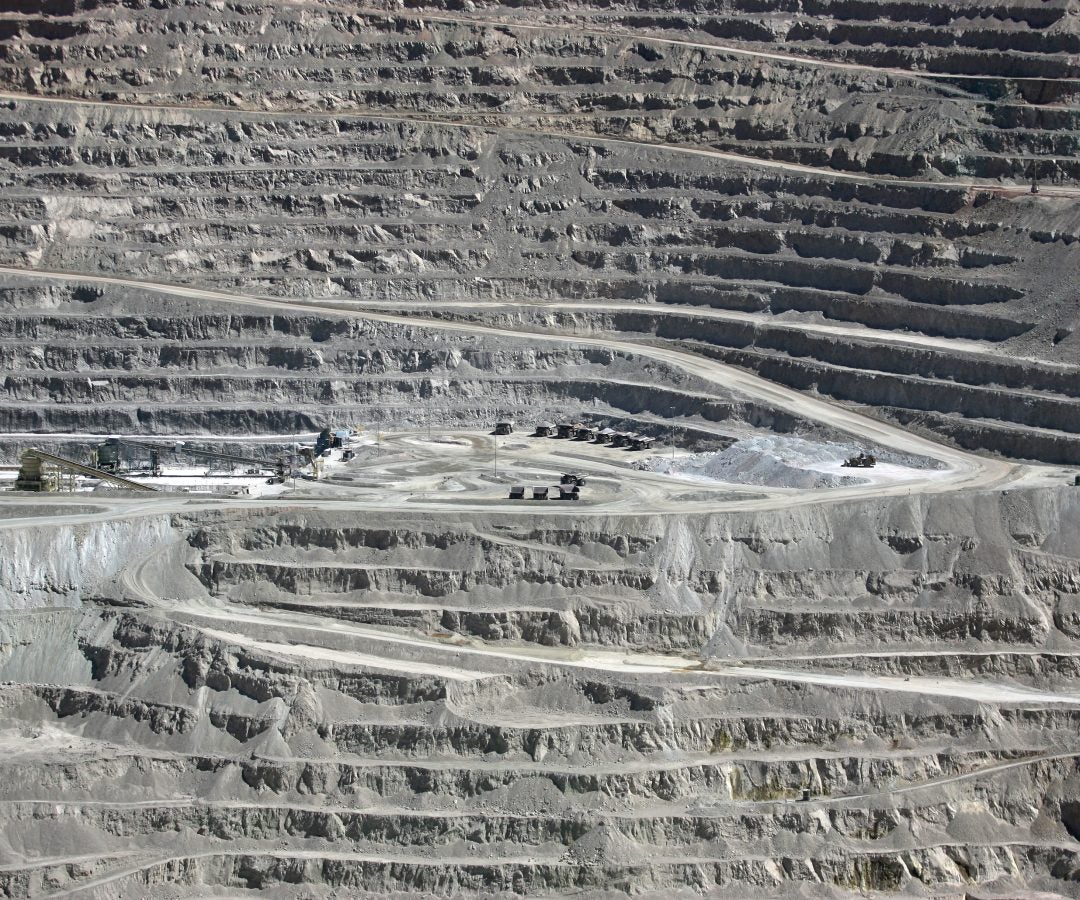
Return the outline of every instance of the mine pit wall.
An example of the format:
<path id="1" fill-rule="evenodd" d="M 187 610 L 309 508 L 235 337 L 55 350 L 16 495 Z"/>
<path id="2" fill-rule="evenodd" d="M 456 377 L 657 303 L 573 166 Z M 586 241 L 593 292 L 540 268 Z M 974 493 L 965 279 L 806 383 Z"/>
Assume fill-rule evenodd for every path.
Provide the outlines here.
<path id="1" fill-rule="evenodd" d="M 346 697 L 356 683 L 371 686 L 378 675 L 353 679 L 193 641 L 145 634 L 110 611 L 118 640 L 111 653 L 98 653 L 92 637 L 81 644 L 98 684 L 127 683 L 153 645 L 158 677 L 182 665 L 184 683 L 206 698 L 201 710 L 151 702 L 136 696 L 52 686 L 28 686 L 0 698 L 21 716 L 47 722 L 74 718 L 89 737 L 123 731 L 142 753 L 95 753 L 75 764 L 28 754 L 5 767 L 4 796 L 8 832 L 17 836 L 43 828 L 96 838 L 95 851 L 146 846 L 148 859 L 160 860 L 164 835 L 172 862 L 107 884 L 100 896 L 142 897 L 162 883 L 271 889 L 278 881 L 384 890 L 506 889 L 525 894 L 567 885 L 611 886 L 611 879 L 690 889 L 742 879 L 789 890 L 810 877 L 841 888 L 895 890 L 913 876 L 932 888 L 1008 875 L 1026 881 L 1051 873 L 1067 893 L 1078 855 L 1064 840 L 1078 826 L 1070 788 L 1077 776 L 1076 759 L 1049 751 L 1009 772 L 1008 786 L 978 774 L 1075 736 L 1076 711 L 932 704 L 900 695 L 890 702 L 814 690 L 768 694 L 777 715 L 746 713 L 741 704 L 763 700 L 759 685 L 711 689 L 711 716 L 680 708 L 680 690 L 630 676 L 617 687 L 572 673 L 536 673 L 516 679 L 493 679 L 492 698 L 511 707 L 549 691 L 593 708 L 594 720 L 586 724 L 495 725 L 468 717 L 484 710 L 466 688 L 452 697 L 410 689 L 378 698 L 382 723 L 268 716 L 295 701 L 297 684 L 319 685 Z M 108 874 L 115 860 L 100 858 L 92 864 L 6 866 L 0 886 L 14 897 Z M 571 846 L 590 835 L 598 819 L 617 836 L 654 849 L 668 861 L 654 865 L 619 859 L 577 866 Z M 975 807 L 1017 832 L 1006 853 L 959 836 L 937 837 Z M 337 750 L 334 755 L 284 758 L 251 750 L 279 730 Z M 924 784 L 901 805 L 879 793 L 882 784 Z M 456 866 L 431 855 L 431 846 L 459 845 L 469 865 Z M 824 839 L 799 851 L 809 862 L 791 863 L 792 834 Z M 787 803 L 809 787 L 816 799 L 853 799 L 831 806 Z M 106 784 L 131 805 L 91 803 Z M 500 851 L 521 847 L 530 860 L 506 863 Z M 244 861 L 235 869 L 202 864 L 217 856 Z M 302 865 L 279 865 L 297 848 L 307 851 Z M 416 724 L 416 713 L 438 710 L 437 723 Z M 170 800 L 143 803 L 149 784 Z M 47 792 L 63 799 L 44 804 L 31 800 Z M 936 780 L 969 775 L 974 779 L 939 785 Z M 210 670 L 200 667 L 200 656 L 216 655 Z M 190 796 L 221 798 L 209 803 L 184 802 Z M 421 679 L 405 674 L 402 682 L 415 689 Z M 385 721 L 398 708 L 407 719 Z"/>
<path id="2" fill-rule="evenodd" d="M 18 266 L 112 274 L 272 296 L 389 301 L 431 312 L 432 301 L 609 299 L 703 305 L 773 314 L 793 310 L 874 326 L 993 341 L 1008 355 L 1076 356 L 1075 305 L 1054 273 L 1075 269 L 1077 218 L 1068 206 L 946 186 L 863 183 L 729 166 L 619 145 L 596 151 L 550 138 L 481 133 L 441 126 L 302 115 L 295 121 L 236 113 L 134 110 L 49 108 L 35 101 L 0 110 L 15 146 L 0 173 L 12 196 L 0 203 L 13 223 L 0 234 L 0 260 Z M 593 402 L 614 417 L 700 405 L 702 431 L 745 423 L 785 431 L 806 426 L 772 412 L 669 391 L 687 385 L 638 361 L 620 371 L 598 351 L 581 353 L 572 378 L 559 371 L 575 354 L 545 351 L 517 362 L 514 372 L 551 377 L 511 381 L 496 377 L 510 357 L 417 331 L 322 316 L 211 312 L 206 304 L 126 287 L 13 279 L 0 293 L 0 359 L 13 373 L 0 390 L 0 431 L 277 436 L 320 429 L 333 411 L 361 422 L 379 404 L 416 408 L 418 399 L 455 409 L 448 422 L 475 425 L 523 407 L 550 419 L 559 405 Z M 969 447 L 1057 462 L 1080 462 L 1080 420 L 1071 383 L 1046 367 L 984 366 L 944 352 L 931 364 L 913 354 L 854 341 L 831 342 L 781 326 L 762 330 L 678 316 L 621 314 L 595 318 L 593 327 L 680 342 L 793 387 L 872 406 Z M 202 156 L 206 146 L 225 147 L 235 168 L 226 193 Z M 147 147 L 149 168 L 117 167 L 114 162 L 134 143 Z M 589 318 L 565 313 L 527 322 L 546 328 Z M 370 185 L 341 176 L 371 162 Z M 398 206 L 416 193 L 435 205 L 422 211 Z M 312 148 L 325 149 L 337 166 L 313 165 Z M 103 178 L 124 192 L 105 199 L 97 195 Z M 71 174 L 73 160 L 91 174 Z"/>
<path id="3" fill-rule="evenodd" d="M 299 117 L 295 124 L 237 112 L 252 135 L 234 137 L 230 114 L 96 109 L 80 114 L 30 101 L 0 116 L 18 147 L 0 173 L 13 192 L 30 195 L 0 202 L 11 223 L 1 234 L 0 257 L 13 265 L 107 274 L 285 297 L 349 297 L 423 306 L 433 301 L 560 300 L 569 297 L 640 299 L 683 294 L 733 298 L 741 287 L 743 305 L 775 302 L 775 308 L 827 308 L 829 314 L 901 328 L 907 321 L 943 332 L 1006 337 L 1030 327 L 1030 298 L 1038 297 L 1040 322 L 1073 312 L 1052 270 L 1070 264 L 1077 223 L 1068 207 L 995 197 L 992 192 L 896 183 L 871 185 L 707 162 L 619 145 L 597 153 L 550 138 L 476 133 L 441 126 Z M 118 169 L 110 163 L 137 142 L 167 171 Z M 201 155 L 209 144 L 235 154 L 229 193 L 205 166 L 225 164 Z M 267 196 L 260 140 L 272 141 L 274 193 Z M 378 160 L 377 187 L 340 174 Z M 120 180 L 125 196 L 104 200 L 92 193 L 105 177 Z M 332 153 L 341 167 L 318 165 L 312 147 Z M 68 164 L 77 158 L 92 173 L 74 180 Z M 47 192 L 55 182 L 70 191 L 61 203 Z M 171 156 L 177 145 L 192 147 L 192 158 Z M 27 128 L 26 118 L 43 120 L 40 134 Z M 83 143 L 105 146 L 81 158 Z M 159 135 L 150 150 L 144 128 Z M 435 169 L 412 158 L 441 160 Z M 767 283 L 748 291 L 747 278 Z"/>
<path id="4" fill-rule="evenodd" d="M 139 591 L 179 591 L 173 600 L 200 593 L 298 609 L 317 599 L 331 616 L 430 628 L 452 626 L 484 636 L 543 641 L 694 648 L 723 626 L 741 640 L 760 646 L 835 640 L 853 633 L 865 641 L 933 640 L 936 626 L 946 642 L 1011 642 L 1038 648 L 1053 632 L 1059 640 L 1080 640 L 1080 490 L 1067 486 L 1005 493 L 922 495 L 755 513 L 575 517 L 574 521 L 541 512 L 494 513 L 464 522 L 448 511 L 433 530 L 430 518 L 369 513 L 362 528 L 328 512 L 202 514 L 0 529 L 3 565 L 0 597 L 6 610 L 79 605 L 83 600 L 140 601 Z"/>
<path id="5" fill-rule="evenodd" d="M 1077 40 L 1065 29 L 987 29 L 955 60 L 956 72 L 1025 72 L 1034 78 L 1018 83 L 958 79 L 949 85 L 884 73 L 818 67 L 772 59 L 766 69 L 747 56 L 568 29 L 555 33 L 472 22 L 442 22 L 393 7 L 393 16 L 349 15 L 340 10 L 275 9 L 270 19 L 254 4 L 203 12 L 193 3 L 182 15 L 204 15 L 215 24 L 191 35 L 176 21 L 176 10 L 135 10 L 129 3 L 123 11 L 139 41 L 115 26 L 116 13 L 107 6 L 68 22 L 56 14 L 45 22 L 5 22 L 10 49 L 0 63 L 0 82 L 17 90 L 136 103 L 229 103 L 250 108 L 325 108 L 463 117 L 474 124 L 511 124 L 648 141 L 733 149 L 767 158 L 903 177 L 935 175 L 1024 178 L 1027 157 L 1055 155 L 1063 173 L 1076 175 L 1075 117 L 1067 110 L 1034 110 L 1019 101 L 1067 104 L 1080 83 L 1054 80 L 1075 71 L 1067 55 Z M 950 51 L 935 45 L 942 35 L 913 23 L 849 22 L 847 10 L 812 26 L 806 10 L 775 32 L 736 13 L 715 19 L 686 11 L 621 16 L 612 12 L 583 22 L 690 39 L 784 42 L 788 52 L 868 55 L 870 64 L 949 69 Z M 937 104 L 949 108 L 949 141 L 927 122 L 925 108 Z M 889 92 L 887 110 L 863 98 Z M 843 41 L 886 46 L 836 48 Z M 984 22 L 985 12 L 975 8 L 965 14 Z M 275 66 L 276 79 L 267 79 L 267 62 Z M 964 145 L 965 153 L 950 152 L 955 141 Z M 920 41 L 919 50 L 895 45 Z M 583 10 L 565 10 L 571 22 Z M 512 75 L 500 62 L 513 59 Z M 258 136 L 240 127 L 234 135 Z"/>
<path id="6" fill-rule="evenodd" d="M 783 650 L 846 649 L 852 640 L 884 651 L 901 646 L 937 647 L 949 651 L 1004 645 L 1029 649 L 1070 645 L 1080 637 L 1080 490 L 1064 487 L 1006 493 L 928 495 L 748 514 L 565 518 L 542 514 L 497 513 L 466 524 L 447 514 L 433 530 L 429 519 L 369 514 L 367 526 L 345 525 L 329 514 L 295 512 L 286 517 L 233 517 L 214 524 L 194 519 L 184 526 L 188 547 L 183 563 L 186 578 L 212 596 L 367 624 L 563 646 L 605 645 L 698 652 L 723 657 Z"/>
<path id="7" fill-rule="evenodd" d="M 307 666 L 302 662 L 227 646 L 176 625 L 166 634 L 147 626 L 148 620 L 106 612 L 99 623 L 78 622 L 78 665 L 64 669 L 71 682 L 54 677 L 3 692 L 0 706 L 63 716 L 81 712 L 91 718 L 90 738 L 108 716 L 130 717 L 144 747 L 165 746 L 182 754 L 219 785 L 286 793 L 293 782 L 303 782 L 300 794 L 362 789 L 388 801 L 412 784 L 438 798 L 466 801 L 514 782 L 530 764 L 546 762 L 566 793 L 630 794 L 643 801 L 669 801 L 701 791 L 704 801 L 795 799 L 801 785 L 813 784 L 822 794 L 875 789 L 886 779 L 919 780 L 971 772 L 1045 742 L 1068 744 L 1079 718 L 1076 709 L 990 707 L 898 696 L 890 706 L 859 692 L 838 697 L 832 689 L 764 684 L 746 690 L 714 683 L 700 705 L 680 703 L 663 677 L 628 675 L 613 685 L 606 674 L 538 667 L 485 681 L 497 687 L 488 698 L 474 696 L 476 689 L 406 672 L 398 676 Z M 228 753 L 254 737 L 298 730 L 315 724 L 326 742 L 353 758 L 257 757 Z M 148 647 L 159 647 L 175 697 L 202 690 L 206 709 L 110 691 L 138 665 Z M 384 715 L 291 722 L 288 707 L 313 688 L 383 709 Z M 567 681 L 565 721 L 549 715 L 531 723 L 491 722 L 488 703 L 533 705 L 539 711 L 555 712 L 543 692 Z M 1022 773 L 1044 789 L 1061 770 L 1076 769 L 1075 759 L 1049 760 Z M 103 755 L 87 767 L 120 776 L 141 762 Z M 1031 814 L 1024 797 L 994 799 L 1014 822 Z M 199 720 L 207 714 L 228 739 L 202 744 Z M 616 746 L 633 759 L 666 759 L 672 766 L 626 767 L 627 755 L 603 759 Z M 35 672 L 0 659 L 0 673 L 33 682 Z M 79 790 L 86 773 L 58 772 L 54 783 Z M 0 787 L 0 797 L 20 791 L 17 781 Z M 50 625 L 59 633 L 70 632 L 56 615 Z M 165 760 L 173 778 L 184 764 Z M 594 770 L 580 764 L 591 755 L 600 763 Z M 1011 734 L 1011 747 L 999 745 L 995 738 Z M 576 721 L 574 713 L 609 713 Z M 741 694 L 747 704 L 723 707 Z M 59 641 L 55 660 L 66 662 Z"/>
<path id="8" fill-rule="evenodd" d="M 0 610 L 29 610 L 48 607 L 77 607 L 88 597 L 99 596 L 103 586 L 124 569 L 136 564 L 147 554 L 157 553 L 179 539 L 167 516 L 150 517 L 89 523 L 81 525 L 27 525 L 0 529 Z"/>
<path id="9" fill-rule="evenodd" d="M 440 894 L 449 888 L 467 893 L 547 896 L 588 890 L 596 893 L 609 890 L 671 892 L 678 890 L 744 890 L 747 884 L 778 886 L 775 872 L 780 871 L 773 860 L 752 859 L 718 862 L 687 861 L 632 865 L 569 865 L 558 859 L 527 862 L 494 859 L 484 863 L 435 863 L 414 857 L 404 860 L 379 857 L 346 861 L 332 852 L 302 855 L 286 852 L 249 852 L 223 850 L 172 860 L 147 862 L 134 873 L 120 871 L 101 896 L 138 897 L 159 884 L 195 892 L 209 885 L 229 885 L 233 890 L 290 891 L 298 884 L 315 885 L 365 898 L 382 897 L 398 892 Z M 988 848 L 973 861 L 962 842 L 938 848 L 876 854 L 864 857 L 784 861 L 785 888 L 822 880 L 850 891 L 897 890 L 912 870 L 925 874 L 927 881 L 956 882 L 964 872 L 987 882 L 1007 873 L 1021 879 L 1033 878 L 1052 867 L 1067 871 L 1073 860 L 1035 845 Z M 13 896 L 30 896 L 80 874 L 77 865 L 7 873 L 0 885 Z"/>
<path id="10" fill-rule="evenodd" d="M 755 647 L 744 624 L 770 608 L 828 620 L 836 611 L 922 611 L 957 617 L 957 630 L 833 636 L 839 650 L 934 648 L 929 660 L 893 657 L 826 661 L 828 673 L 931 675 L 1048 687 L 1075 684 L 1074 652 L 1080 633 L 1080 492 L 1065 488 L 879 499 L 752 514 L 605 516 L 508 513 L 421 515 L 292 510 L 275 513 L 216 511 L 51 530 L 58 540 L 80 536 L 88 549 L 127 539 L 142 546 L 78 577 L 82 608 L 8 611 L 0 635 L 0 717 L 42 731 L 42 748 L 4 761 L 0 793 L 10 845 L 60 833 L 94 853 L 91 861 L 31 860 L 0 870 L 0 892 L 26 897 L 70 887 L 103 897 L 237 890 L 322 891 L 511 891 L 522 894 L 649 885 L 662 892 L 756 885 L 762 897 L 791 893 L 811 879 L 839 897 L 874 891 L 927 893 L 1005 878 L 1075 896 L 1078 828 L 1075 704 L 986 702 L 906 692 L 772 682 L 748 675 L 697 682 L 693 674 L 621 674 L 437 650 L 381 645 L 357 634 L 202 618 L 206 605 L 177 609 L 175 600 L 213 595 L 268 608 L 319 600 L 362 614 L 364 603 L 408 600 L 422 609 L 402 630 L 429 630 L 425 609 L 468 604 L 440 629 L 495 640 L 693 650 L 726 625 L 730 637 L 704 646 L 722 664 Z M 497 607 L 524 610 L 545 605 L 558 614 L 544 633 L 485 633 L 461 619 Z M 377 579 L 423 570 L 447 582 L 396 585 L 398 597 L 346 596 L 334 575 L 366 566 Z M 383 656 L 377 667 L 260 650 L 259 639 Z M 330 575 L 302 587 L 249 567 L 259 557 Z M 575 855 L 599 830 L 636 851 L 591 863 Z M 410 660 L 474 667 L 487 677 L 464 682 L 409 670 Z M 775 646 L 814 650 L 796 620 L 777 618 Z M 572 635 L 604 596 L 616 622 Z M 151 590 L 163 608 L 118 608 L 141 590 Z M 1019 622 L 1032 633 L 1005 649 L 994 643 Z M 40 543 L 41 534 L 3 547 L 24 556 Z M 465 576 L 474 579 L 456 598 L 440 593 Z M 645 627 L 649 617 L 668 619 L 668 636 Z M 797 671 L 817 664 L 788 658 L 777 664 Z M 962 650 L 985 649 L 974 665 Z M 197 582 L 208 566 L 222 577 Z M 112 854 L 136 849 L 140 861 Z M 454 846 L 453 860 L 432 854 Z"/>
<path id="11" fill-rule="evenodd" d="M 730 429 L 746 426 L 816 433 L 814 424 L 788 413 L 716 390 L 716 386 L 649 357 L 579 344 L 526 344 L 523 340 L 319 315 L 235 312 L 108 315 L 112 290 L 76 303 L 70 290 L 41 292 L 22 287 L 9 292 L 10 300 L 42 304 L 55 294 L 64 308 L 0 317 L 0 358 L 16 373 L 0 380 L 0 424 L 7 433 L 34 433 L 34 438 L 0 438 L 0 450 L 13 458 L 28 446 L 83 458 L 103 438 L 113 434 L 137 437 L 188 435 L 244 453 L 246 443 L 229 438 L 258 436 L 267 455 L 292 448 L 285 436 L 314 433 L 329 424 L 400 429 L 425 425 L 489 429 L 497 418 L 510 415 L 525 429 L 539 421 L 567 416 L 661 437 L 668 427 L 651 420 L 668 417 L 671 406 L 685 420 L 679 442 L 698 450 L 725 447 Z M 100 435 L 83 439 L 61 437 L 65 433 Z"/>
<path id="12" fill-rule="evenodd" d="M 795 799 L 806 784 L 822 795 L 871 791 L 888 781 L 908 782 L 962 775 L 1019 756 L 1025 741 L 1067 741 L 1078 720 L 1075 711 L 962 709 L 923 711 L 904 697 L 887 711 L 867 697 L 813 714 L 829 694 L 808 690 L 798 699 L 778 690 L 773 702 L 790 714 L 746 714 L 713 706 L 708 716 L 682 708 L 674 721 L 663 718 L 679 705 L 663 685 L 627 718 L 625 694 L 637 695 L 634 687 L 620 690 L 622 700 L 602 692 L 606 685 L 564 671 L 553 678 L 517 679 L 502 701 L 529 703 L 536 691 L 565 678 L 572 686 L 567 699 L 613 714 L 608 722 L 520 725 L 477 722 L 460 698 L 402 692 L 401 697 L 365 695 L 362 700 L 386 708 L 386 721 L 322 722 L 320 737 L 349 758 L 271 758 L 221 752 L 290 725 L 268 712 L 288 704 L 299 684 L 324 686 L 348 696 L 348 680 L 303 670 L 281 671 L 268 657 L 225 655 L 208 643 L 163 650 L 173 667 L 179 653 L 186 686 L 203 691 L 210 703 L 209 716 L 222 734 L 217 751 L 198 742 L 200 711 L 87 690 L 38 685 L 0 699 L 43 714 L 81 714 L 98 727 L 110 717 L 130 717 L 144 744 L 171 746 L 187 760 L 90 759 L 84 772 L 56 772 L 51 783 L 80 792 L 90 780 L 131 777 L 133 769 L 159 769 L 164 784 L 200 772 L 199 787 L 256 792 L 268 814 L 277 816 L 273 800 L 303 794 L 364 792 L 380 806 L 415 789 L 430 800 L 469 804 L 533 775 L 571 797 L 598 793 L 660 804 L 699 794 L 702 804 L 742 800 L 779 801 Z M 1020 796 L 980 791 L 1002 819 L 1020 825 L 1033 810 L 1023 791 L 1046 793 L 1056 779 L 1076 771 L 1076 760 L 1041 761 L 1019 770 Z M 740 811 L 749 821 L 728 821 L 730 835 L 750 833 L 775 815 L 775 809 Z M 852 809 L 833 823 L 840 832 L 888 813 L 875 804 L 868 810 Z M 421 836 L 447 829 L 444 818 L 398 812 Z M 133 651 L 101 656 L 118 673 L 129 672 L 139 655 Z M 689 839 L 695 818 L 680 815 L 669 821 L 670 837 Z M 911 815 L 930 824 L 938 802 L 914 801 Z M 188 664 L 215 649 L 223 661 L 208 673 Z M 441 710 L 437 724 L 411 722 L 394 714 Z M 174 810 L 178 822 L 205 814 L 231 816 L 208 805 L 206 812 Z M 261 704 L 246 694 L 245 677 L 264 687 Z M 133 834 L 145 832 L 147 821 L 137 809 L 128 823 Z M 645 835 L 657 824 L 639 809 L 637 819 Z M 1011 733 L 1014 750 L 994 746 L 994 739 Z M 15 776 L 34 771 L 34 762 L 13 766 Z M 397 843 L 379 824 L 370 836 Z M 505 835 L 513 836 L 515 826 L 494 815 Z M 880 754 L 861 745 L 885 747 L 892 740 L 893 754 Z M 603 756 L 620 747 L 623 767 Z M 601 762 L 593 772 L 579 764 L 590 756 Z M 223 837 L 238 834 L 244 823 L 225 826 Z M 966 748 L 941 749 L 955 740 L 969 744 Z M 712 699 L 732 700 L 721 687 Z M 626 757 L 652 766 L 625 766 Z M 94 677 L 107 679 L 109 671 L 97 667 Z M 20 793 L 17 781 L 0 793 Z M 810 708 L 793 715 L 798 706 L 800 698 Z M 392 812 L 369 814 L 385 822 Z M 96 648 L 86 641 L 82 651 L 92 654 Z M 677 765 L 655 765 L 663 757 Z"/>
<path id="13" fill-rule="evenodd" d="M 553 317 L 544 311 L 526 308 L 513 312 L 443 312 L 444 317 L 512 328 L 540 327 L 633 339 L 644 335 L 753 372 L 769 380 L 801 391 L 815 392 L 857 405 L 867 414 L 885 416 L 968 449 L 1052 463 L 1080 464 L 1080 386 L 1074 366 L 1065 367 L 988 352 L 972 353 L 873 342 L 857 337 L 817 335 L 782 324 L 722 321 L 690 315 L 663 315 L 650 312 L 563 312 Z"/>

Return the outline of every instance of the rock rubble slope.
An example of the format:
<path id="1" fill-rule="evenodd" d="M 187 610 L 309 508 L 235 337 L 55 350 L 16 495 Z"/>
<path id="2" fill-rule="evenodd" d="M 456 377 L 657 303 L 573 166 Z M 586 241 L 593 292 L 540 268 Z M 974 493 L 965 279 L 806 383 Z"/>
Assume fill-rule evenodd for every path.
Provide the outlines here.
<path id="1" fill-rule="evenodd" d="M 1080 91 L 1078 6 L 1069 0 L 730 2 L 401 3 L 14 0 L 0 9 L 0 451 L 9 463 L 27 445 L 79 456 L 110 433 L 274 453 L 328 424 L 369 428 L 352 467 L 276 498 L 109 494 L 0 497 L 0 896 L 101 897 L 651 896 L 656 897 L 1080 897 L 1080 489 L 1068 485 L 1080 460 Z M 490 438 L 491 422 L 569 417 L 665 439 L 676 424 L 682 463 L 631 467 L 631 454 L 576 442 Z M 905 466 L 859 479 L 745 459 L 746 448 L 798 447 L 812 461 L 823 445 L 869 448 Z M 579 504 L 528 505 L 505 500 L 508 483 L 545 484 L 572 468 L 589 476 Z M 735 443 L 731 483 L 671 476 Z"/>

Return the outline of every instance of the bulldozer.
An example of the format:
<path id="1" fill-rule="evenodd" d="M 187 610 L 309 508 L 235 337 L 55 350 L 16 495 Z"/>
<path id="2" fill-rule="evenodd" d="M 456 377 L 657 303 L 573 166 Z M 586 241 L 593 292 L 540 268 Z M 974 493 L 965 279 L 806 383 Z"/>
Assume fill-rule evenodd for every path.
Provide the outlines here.
<path id="1" fill-rule="evenodd" d="M 845 467 L 866 468 L 871 468 L 875 466 L 877 461 L 875 456 L 864 452 L 859 453 L 846 459 L 841 465 Z"/>

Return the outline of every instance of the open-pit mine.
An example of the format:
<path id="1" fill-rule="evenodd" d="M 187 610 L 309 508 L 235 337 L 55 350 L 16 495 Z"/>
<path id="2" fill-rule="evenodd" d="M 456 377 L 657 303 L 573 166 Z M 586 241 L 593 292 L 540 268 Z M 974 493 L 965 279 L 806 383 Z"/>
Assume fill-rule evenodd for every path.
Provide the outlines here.
<path id="1" fill-rule="evenodd" d="M 575 897 L 1028 900 L 1080 899 L 1080 2 L 1067 0 L 3 0 L 0 24 L 0 897 L 117 898 Z"/>

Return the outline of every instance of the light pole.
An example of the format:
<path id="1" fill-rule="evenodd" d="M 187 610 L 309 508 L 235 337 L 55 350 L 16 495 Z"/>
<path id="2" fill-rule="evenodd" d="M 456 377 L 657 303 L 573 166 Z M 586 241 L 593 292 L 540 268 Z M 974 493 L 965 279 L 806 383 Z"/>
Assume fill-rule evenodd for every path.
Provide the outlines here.
<path id="1" fill-rule="evenodd" d="M 671 417 L 671 453 L 672 463 L 674 463 L 675 457 L 675 405 L 669 406 Z"/>

